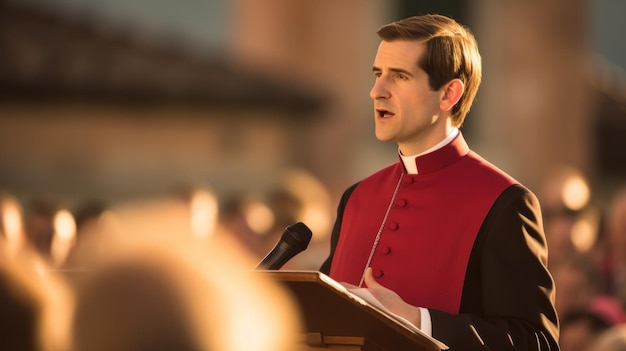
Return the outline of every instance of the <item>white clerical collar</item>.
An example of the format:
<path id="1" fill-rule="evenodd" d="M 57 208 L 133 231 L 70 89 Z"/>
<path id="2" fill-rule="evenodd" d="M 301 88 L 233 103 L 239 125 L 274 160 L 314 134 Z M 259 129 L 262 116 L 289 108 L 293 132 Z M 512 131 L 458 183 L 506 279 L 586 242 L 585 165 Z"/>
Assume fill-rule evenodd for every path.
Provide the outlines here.
<path id="1" fill-rule="evenodd" d="M 405 168 L 408 174 L 418 174 L 417 166 L 415 159 L 419 156 L 421 156 L 439 149 L 443 147 L 452 141 L 459 133 L 459 128 L 453 127 L 447 136 L 441 141 L 432 147 L 425 151 L 421 153 L 416 155 L 412 155 L 408 156 L 402 155 L 401 151 L 398 148 L 398 152 L 401 158 Z"/>

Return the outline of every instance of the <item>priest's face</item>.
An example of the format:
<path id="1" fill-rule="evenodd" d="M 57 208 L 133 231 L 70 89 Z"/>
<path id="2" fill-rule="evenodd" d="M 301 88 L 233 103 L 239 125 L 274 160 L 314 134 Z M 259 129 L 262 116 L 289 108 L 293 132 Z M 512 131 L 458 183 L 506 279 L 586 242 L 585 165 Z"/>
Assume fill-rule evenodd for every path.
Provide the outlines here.
<path id="1" fill-rule="evenodd" d="M 370 96 L 374 101 L 376 136 L 379 140 L 398 144 L 403 155 L 414 155 L 424 151 L 433 146 L 445 138 L 450 121 L 446 112 L 441 110 L 440 103 L 444 95 L 445 85 L 439 90 L 432 90 L 429 84 L 429 78 L 425 71 L 418 67 L 418 61 L 425 50 L 425 45 L 422 41 L 407 40 L 381 41 L 373 66 L 373 71 L 375 78 L 375 82 L 370 92 Z"/>

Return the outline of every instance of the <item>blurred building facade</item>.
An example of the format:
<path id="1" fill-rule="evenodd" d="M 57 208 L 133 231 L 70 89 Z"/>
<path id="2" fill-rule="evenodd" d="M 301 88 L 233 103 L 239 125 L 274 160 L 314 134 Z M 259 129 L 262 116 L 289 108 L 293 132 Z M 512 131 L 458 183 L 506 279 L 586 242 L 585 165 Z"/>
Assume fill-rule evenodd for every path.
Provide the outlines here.
<path id="1" fill-rule="evenodd" d="M 274 76 L 257 68 L 234 63 L 225 55 L 204 55 L 171 42 L 149 42 L 131 32 L 104 27 L 91 18 L 77 18 L 45 9 L 0 1 L 2 62 L 0 70 L 0 144 L 1 184 L 16 195 L 50 192 L 63 197 L 102 197 L 112 201 L 148 196 L 187 182 L 215 182 L 221 189 L 237 183 L 247 189 L 267 185 L 276 170 L 298 162 L 301 152 L 295 127 L 304 128 L 313 121 L 312 115 L 322 109 L 326 99 L 317 88 Z"/>
<path id="2" fill-rule="evenodd" d="M 622 5 L 582 0 L 535 1 L 453 0 L 428 4 L 412 1 L 341 1 L 243 0 L 221 1 L 223 32 L 216 56 L 208 57 L 179 43 L 142 41 L 130 27 L 120 29 L 99 24 L 98 17 L 62 16 L 53 21 L 44 15 L 5 15 L 19 2 L 4 0 L 0 4 L 2 50 L 0 118 L 0 150 L 1 184 L 19 196 L 38 191 L 52 191 L 71 199 L 88 195 L 115 199 L 148 195 L 174 183 L 200 179 L 211 183 L 218 192 L 255 191 L 273 186 L 283 168 L 302 167 L 321 179 L 335 201 L 343 189 L 375 170 L 396 160 L 394 146 L 375 142 L 369 90 L 371 86 L 370 67 L 378 41 L 375 32 L 381 24 L 417 13 L 441 12 L 459 18 L 473 29 L 481 47 L 485 69 L 483 84 L 464 130 L 473 148 L 532 188 L 538 188 L 554 166 L 565 164 L 579 169 L 608 194 L 625 176 L 622 132 L 626 123 L 623 67 L 606 65 L 594 59 L 591 34 L 596 7 Z M 29 9 L 38 9 L 40 1 L 31 0 Z M 63 1 L 68 7 L 81 1 Z"/>

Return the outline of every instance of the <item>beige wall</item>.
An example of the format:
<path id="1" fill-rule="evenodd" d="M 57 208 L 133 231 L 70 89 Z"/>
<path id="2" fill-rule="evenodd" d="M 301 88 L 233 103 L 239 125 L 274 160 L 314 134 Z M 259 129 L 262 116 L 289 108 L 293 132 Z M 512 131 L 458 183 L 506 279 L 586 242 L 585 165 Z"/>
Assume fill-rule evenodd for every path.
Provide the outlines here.
<path id="1" fill-rule="evenodd" d="M 253 118 L 243 113 L 197 108 L 161 108 L 74 106 L 57 104 L 51 106 L 41 105 L 34 107 L 20 105 L 0 106 L 0 162 L 3 169 L 3 177 L 12 176 L 20 179 L 11 187 L 16 196 L 30 196 L 42 193 L 53 193 L 64 200 L 77 201 L 92 198 L 112 201 L 161 195 L 186 182 L 206 183 L 222 194 L 231 191 L 259 189 L 268 184 L 279 169 L 293 161 L 288 135 L 289 127 L 272 111 L 256 111 Z M 251 181 L 251 169 L 255 177 Z"/>
<path id="2" fill-rule="evenodd" d="M 481 0 L 473 14 L 474 21 L 477 25 L 475 31 L 480 38 L 484 65 L 484 80 L 473 115 L 477 122 L 473 144 L 483 155 L 535 189 L 541 184 L 555 165 L 566 164 L 580 169 L 585 173 L 590 172 L 591 126 L 591 98 L 585 78 L 588 73 L 587 50 L 588 17 L 585 0 L 531 1 L 511 1 Z"/>
<path id="3" fill-rule="evenodd" d="M 389 155 L 372 146 L 375 141 L 373 130 L 373 116 L 368 94 L 371 82 L 371 67 L 378 41 L 375 30 L 388 21 L 391 2 L 350 0 L 341 1 L 237 0 L 234 9 L 232 51 L 235 57 L 249 64 L 258 64 L 274 71 L 278 75 L 320 88 L 332 99 L 329 107 L 317 118 L 319 122 L 309 125 L 302 133 L 301 143 L 307 145 L 302 156 L 310 166 L 328 185 L 334 195 L 352 182 L 389 161 Z"/>

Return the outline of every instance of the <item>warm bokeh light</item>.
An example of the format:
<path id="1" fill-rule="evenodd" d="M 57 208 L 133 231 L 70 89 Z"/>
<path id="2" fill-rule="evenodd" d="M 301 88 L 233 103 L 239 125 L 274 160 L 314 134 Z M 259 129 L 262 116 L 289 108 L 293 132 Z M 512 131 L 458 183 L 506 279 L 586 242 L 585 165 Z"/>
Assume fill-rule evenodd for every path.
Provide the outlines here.
<path id="1" fill-rule="evenodd" d="M 544 180 L 538 194 L 540 198 L 543 210 L 553 214 L 565 211 L 571 211 L 575 212 L 580 211 L 587 207 L 591 201 L 591 191 L 588 179 L 580 170 L 574 167 L 565 165 L 558 165 L 549 170 L 547 177 Z"/>
<path id="2" fill-rule="evenodd" d="M 22 208 L 18 201 L 11 196 L 5 194 L 0 196 L 0 224 L 3 226 L 0 229 L 0 233 L 4 234 L 7 252 L 10 254 L 17 252 L 23 244 L 25 240 L 24 234 L 23 215 Z"/>
<path id="3" fill-rule="evenodd" d="M 57 212 L 54 218 L 54 224 L 55 234 L 61 239 L 66 241 L 70 241 L 74 239 L 76 232 L 76 224 L 73 215 L 67 210 L 64 209 Z"/>
<path id="4" fill-rule="evenodd" d="M 586 181 L 581 176 L 577 175 L 573 175 L 568 179 L 567 179 L 563 185 L 562 194 L 562 199 L 564 206 L 570 210 L 576 211 L 581 209 L 585 207 L 588 203 L 590 198 L 590 190 L 588 185 Z"/>
<path id="5" fill-rule="evenodd" d="M 245 219 L 247 223 L 250 228 L 254 233 L 259 235 L 263 235 L 269 231 L 273 226 L 275 222 L 275 216 L 270 207 L 266 204 L 260 201 L 252 200 L 245 205 L 244 209 L 244 213 Z"/>
<path id="6" fill-rule="evenodd" d="M 577 221 L 573 226 L 571 230 L 571 237 L 572 243 L 576 249 L 580 252 L 586 252 L 590 250 L 596 242 L 597 238 L 597 232 L 595 224 L 588 220 L 583 218 Z"/>
<path id="7" fill-rule="evenodd" d="M 8 240 L 19 240 L 22 234 L 23 227 L 22 220 L 21 210 L 18 204 L 14 201 L 10 201 L 3 204 L 2 209 L 2 222 L 4 226 L 3 231 Z"/>
<path id="8" fill-rule="evenodd" d="M 319 233 L 325 230 L 329 227 L 330 223 L 330 218 L 326 209 L 326 208 L 319 206 L 310 206 L 303 209 L 301 216 L 303 223 L 310 223 L 313 228 Z"/>
<path id="9" fill-rule="evenodd" d="M 51 253 L 54 262 L 57 266 L 62 264 L 76 242 L 76 223 L 72 214 L 67 209 L 61 209 L 55 215 L 53 221 L 54 231 L 54 235 L 52 240 Z"/>
<path id="10" fill-rule="evenodd" d="M 193 237 L 201 238 L 205 238 L 211 235 L 215 229 L 217 223 L 218 213 L 218 202 L 216 196 L 212 193 L 206 190 L 197 190 L 192 194 L 191 203 L 191 229 Z"/>

